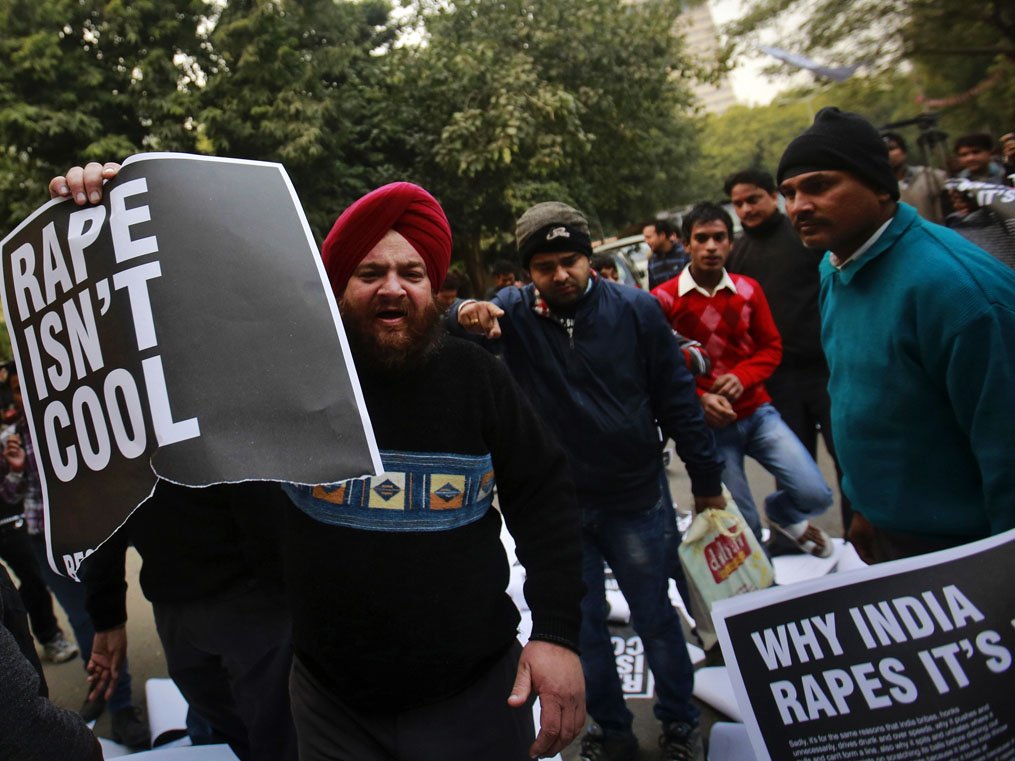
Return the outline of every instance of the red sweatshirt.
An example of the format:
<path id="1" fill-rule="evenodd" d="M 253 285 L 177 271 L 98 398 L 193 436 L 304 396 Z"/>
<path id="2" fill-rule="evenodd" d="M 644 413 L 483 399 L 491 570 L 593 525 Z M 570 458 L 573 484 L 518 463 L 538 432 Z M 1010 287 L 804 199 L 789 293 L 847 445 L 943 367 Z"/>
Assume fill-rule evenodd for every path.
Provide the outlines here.
<path id="1" fill-rule="evenodd" d="M 729 275 L 736 292 L 722 283 L 711 298 L 686 285 L 692 281 L 689 267 L 682 274 L 657 287 L 651 292 L 659 301 L 674 331 L 701 342 L 712 362 L 711 373 L 696 377 L 699 396 L 709 391 L 718 376 L 728 373 L 735 374 L 744 386 L 744 392 L 733 405 L 739 420 L 748 417 L 761 405 L 772 401 L 763 384 L 779 365 L 782 355 L 782 342 L 761 286 L 752 278 L 735 274 Z M 685 294 L 680 296 L 681 282 L 684 286 Z"/>

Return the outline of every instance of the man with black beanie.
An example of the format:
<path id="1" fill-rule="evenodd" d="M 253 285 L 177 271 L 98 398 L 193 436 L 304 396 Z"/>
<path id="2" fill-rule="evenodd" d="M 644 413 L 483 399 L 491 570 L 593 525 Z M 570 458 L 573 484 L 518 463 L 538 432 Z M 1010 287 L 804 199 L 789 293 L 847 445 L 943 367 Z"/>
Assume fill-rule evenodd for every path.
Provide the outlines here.
<path id="1" fill-rule="evenodd" d="M 844 477 L 843 486 L 855 509 L 849 536 L 865 561 L 879 562 L 959 545 L 1015 527 L 1015 470 L 1011 466 L 1011 428 L 1015 415 L 1015 273 L 955 233 L 924 221 L 911 206 L 898 202 L 899 190 L 885 144 L 873 126 L 861 117 L 832 107 L 820 110 L 812 126 L 789 144 L 778 166 L 778 180 L 791 220 L 805 245 L 827 250 L 821 265 L 820 308 L 823 346 L 829 363 L 833 434 Z"/>
<path id="2" fill-rule="evenodd" d="M 816 461 L 818 428 L 842 482 L 831 434 L 831 405 L 827 389 L 828 367 L 821 347 L 818 302 L 819 278 L 818 267 L 823 251 L 804 246 L 788 218 L 780 211 L 774 178 L 765 170 L 745 169 L 726 178 L 724 188 L 743 227 L 743 235 L 734 243 L 727 271 L 758 280 L 767 298 L 775 324 L 782 339 L 783 353 L 779 366 L 764 384 L 782 418 Z M 848 530 L 851 514 L 848 499 L 842 495 L 841 510 L 844 530 Z M 771 550 L 775 555 L 781 548 L 781 534 L 774 534 Z"/>
<path id="3" fill-rule="evenodd" d="M 516 237 L 520 258 L 534 282 L 521 289 L 502 289 L 491 302 L 463 302 L 449 312 L 449 327 L 499 339 L 506 364 L 542 418 L 564 446 L 581 510 L 583 569 L 586 593 L 582 602 L 581 657 L 586 683 L 587 709 L 594 722 L 583 739 L 580 758 L 586 761 L 626 761 L 636 757 L 638 744 L 624 700 L 606 620 L 604 561 L 610 566 L 632 610 L 633 626 L 643 641 L 656 686 L 655 716 L 663 723 L 663 758 L 685 761 L 702 757 L 697 710 L 691 701 L 693 674 L 679 620 L 667 596 L 676 518 L 660 490 L 661 446 L 658 430 L 672 439 L 689 473 L 696 510 L 724 506 L 720 480 L 723 467 L 677 341 L 656 301 L 643 290 L 625 287 L 597 276 L 590 266 L 591 248 L 588 221 L 577 209 L 558 201 L 533 205 L 516 223 Z"/>

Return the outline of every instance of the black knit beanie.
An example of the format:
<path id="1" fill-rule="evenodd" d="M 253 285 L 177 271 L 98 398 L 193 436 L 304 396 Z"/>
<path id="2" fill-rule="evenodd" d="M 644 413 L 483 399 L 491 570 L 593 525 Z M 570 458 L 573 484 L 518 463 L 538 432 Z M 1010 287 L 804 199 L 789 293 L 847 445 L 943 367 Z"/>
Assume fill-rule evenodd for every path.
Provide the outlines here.
<path id="1" fill-rule="evenodd" d="M 516 222 L 516 241 L 523 268 L 528 269 L 532 257 L 537 253 L 563 252 L 564 251 L 582 253 L 591 258 L 592 253 L 590 233 L 587 220 L 579 211 L 566 204 L 558 202 L 544 202 L 536 205 L 527 210 Z"/>
<path id="2" fill-rule="evenodd" d="M 860 115 L 841 111 L 835 107 L 827 107 L 820 110 L 809 128 L 789 144 L 780 161 L 777 173 L 778 182 L 805 173 L 826 170 L 842 170 L 852 174 L 872 187 L 888 192 L 895 201 L 899 198 L 898 182 L 889 163 L 887 147 L 877 130 Z"/>

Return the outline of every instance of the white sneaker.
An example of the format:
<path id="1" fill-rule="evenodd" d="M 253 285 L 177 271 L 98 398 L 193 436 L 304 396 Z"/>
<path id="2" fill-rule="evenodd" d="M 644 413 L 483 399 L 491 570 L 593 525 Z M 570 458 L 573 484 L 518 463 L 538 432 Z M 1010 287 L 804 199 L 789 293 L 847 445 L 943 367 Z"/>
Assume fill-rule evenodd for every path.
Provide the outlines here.
<path id="1" fill-rule="evenodd" d="M 52 663 L 57 664 L 66 662 L 74 658 L 79 652 L 78 647 L 66 639 L 61 631 L 51 640 L 43 645 L 43 658 Z"/>

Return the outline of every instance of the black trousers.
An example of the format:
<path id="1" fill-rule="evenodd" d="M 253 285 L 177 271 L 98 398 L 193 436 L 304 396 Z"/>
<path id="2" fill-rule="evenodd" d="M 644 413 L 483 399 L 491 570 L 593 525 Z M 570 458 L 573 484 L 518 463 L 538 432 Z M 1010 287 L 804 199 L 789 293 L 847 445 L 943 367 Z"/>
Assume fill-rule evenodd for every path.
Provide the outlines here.
<path id="1" fill-rule="evenodd" d="M 842 473 L 836 456 L 831 423 L 831 402 L 828 392 L 829 371 L 824 359 L 806 359 L 784 354 L 782 362 L 775 372 L 765 383 L 774 405 L 787 425 L 797 436 L 816 462 L 817 455 L 817 438 L 819 431 L 835 466 L 841 500 L 841 510 L 844 532 L 848 530 L 852 515 L 852 508 L 848 498 L 842 490 Z"/>
<path id="2" fill-rule="evenodd" d="M 6 527 L 0 527 L 0 557 L 10 568 L 19 580 L 19 591 L 30 621 L 32 631 L 40 644 L 51 641 L 60 631 L 55 615 L 52 596 L 44 580 L 31 544 L 31 540 L 24 528 L 15 529 Z"/>
<path id="3" fill-rule="evenodd" d="M 365 713 L 351 708 L 310 673 L 298 658 L 294 658 L 290 687 L 293 710 L 299 738 L 300 761 L 529 761 L 528 749 L 534 741 L 535 734 L 531 699 L 525 706 L 515 709 L 506 704 L 514 682 L 521 646 L 516 642 L 509 652 L 476 682 L 461 693 L 432 705 L 393 713 Z M 336 657 L 355 657 L 355 654 L 336 654 Z"/>
<path id="4" fill-rule="evenodd" d="M 296 742 L 289 704 L 288 679 L 291 662 L 291 617 L 278 596 L 267 594 L 262 588 L 252 587 L 232 595 L 182 603 L 153 603 L 156 626 L 165 651 L 169 674 L 193 709 L 202 716 L 229 745 L 241 761 L 296 761 Z"/>

